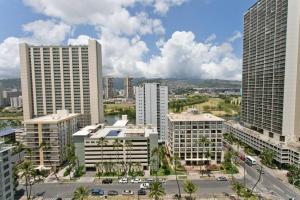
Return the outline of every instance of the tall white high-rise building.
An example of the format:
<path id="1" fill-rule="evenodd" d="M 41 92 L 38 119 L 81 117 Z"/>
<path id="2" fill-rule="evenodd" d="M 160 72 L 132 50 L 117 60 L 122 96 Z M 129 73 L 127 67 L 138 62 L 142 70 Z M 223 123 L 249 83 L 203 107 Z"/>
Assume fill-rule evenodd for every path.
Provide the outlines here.
<path id="1" fill-rule="evenodd" d="M 162 142 L 166 142 L 167 138 L 167 134 L 168 126 L 167 122 L 168 106 L 168 86 L 162 86 L 158 83 L 144 83 L 142 86 L 136 87 L 136 124 L 151 125 L 156 127 L 159 135 L 159 140 Z"/>
<path id="2" fill-rule="evenodd" d="M 124 95 L 126 99 L 134 99 L 134 91 L 133 82 L 133 78 L 129 77 L 125 77 L 124 80 Z"/>
<path id="3" fill-rule="evenodd" d="M 14 198 L 14 190 L 13 181 L 12 164 L 12 160 L 11 156 L 12 152 L 12 147 L 6 144 L 2 141 L 0 143 L 0 199 L 3 200 L 13 200 Z"/>
<path id="4" fill-rule="evenodd" d="M 295 163 L 300 164 L 300 100 L 300 0 L 259 0 L 244 15 L 243 63 L 242 100 L 242 106 L 241 119 L 242 125 L 227 123 L 227 132 L 233 132 L 239 139 L 261 152 L 264 148 L 272 149 L 276 154 L 274 159 L 280 163 Z"/>
<path id="5" fill-rule="evenodd" d="M 106 99 L 110 99 L 114 98 L 114 78 L 112 77 L 105 77 L 104 80 L 104 98 Z"/>
<path id="6" fill-rule="evenodd" d="M 104 118 L 103 109 L 103 93 L 102 70 L 101 45 L 95 40 L 89 40 L 88 45 L 72 46 L 33 46 L 24 43 L 20 45 L 21 81 L 22 86 L 23 108 L 24 121 L 26 120 L 50 114 L 56 113 L 56 110 L 67 110 L 71 113 L 77 113 L 81 114 L 79 121 L 81 126 L 103 122 Z"/>

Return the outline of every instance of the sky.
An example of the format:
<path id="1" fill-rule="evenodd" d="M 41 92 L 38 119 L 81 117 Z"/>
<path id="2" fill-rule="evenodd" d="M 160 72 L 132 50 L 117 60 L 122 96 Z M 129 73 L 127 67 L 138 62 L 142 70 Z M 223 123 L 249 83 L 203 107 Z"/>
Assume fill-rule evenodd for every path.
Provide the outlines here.
<path id="1" fill-rule="evenodd" d="M 97 39 L 102 46 L 103 74 L 109 76 L 122 77 L 126 76 L 154 78 L 178 78 L 211 79 L 241 80 L 242 52 L 243 15 L 257 0 L 83 0 L 0 0 L 0 79 L 9 78 L 15 78 L 20 76 L 20 69 L 18 43 L 25 42 L 36 45 L 78 45 L 87 44 L 88 39 Z"/>

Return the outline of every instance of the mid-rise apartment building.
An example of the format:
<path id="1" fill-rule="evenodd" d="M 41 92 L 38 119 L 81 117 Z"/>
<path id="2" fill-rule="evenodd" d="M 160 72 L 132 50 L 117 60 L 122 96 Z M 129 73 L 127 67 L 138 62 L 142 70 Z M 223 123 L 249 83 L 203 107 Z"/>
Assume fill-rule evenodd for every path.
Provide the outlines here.
<path id="1" fill-rule="evenodd" d="M 101 45 L 95 40 L 89 40 L 88 45 L 72 46 L 37 46 L 29 45 L 24 43 L 20 44 L 21 81 L 22 87 L 24 121 L 33 118 L 56 113 L 56 110 L 67 110 L 71 113 L 77 113 L 81 114 L 79 121 L 82 127 L 83 125 L 99 123 L 104 121 L 103 106 L 103 93 L 102 70 Z"/>
<path id="2" fill-rule="evenodd" d="M 66 110 L 61 110 L 53 114 L 27 120 L 24 121 L 24 131 L 26 134 L 25 138 L 25 142 L 28 148 L 32 149 L 32 155 L 28 155 L 33 162 L 34 166 L 39 167 L 49 168 L 53 166 L 60 166 L 66 158 L 66 146 L 71 143 L 72 138 L 72 134 L 78 130 L 78 120 L 79 114 L 70 113 Z M 41 148 L 44 144 L 45 148 Z"/>
<path id="3" fill-rule="evenodd" d="M 259 0 L 244 15 L 243 65 L 242 96 L 242 102 L 241 123 L 243 127 L 229 123 L 226 125 L 228 131 L 233 133 L 244 142 L 254 147 L 258 150 L 263 149 L 258 145 L 265 143 L 264 147 L 274 150 L 272 146 L 292 148 L 286 152 L 277 154 L 280 156 L 276 160 L 282 163 L 286 163 L 285 158 L 291 152 L 300 147 L 300 67 L 300 0 Z M 255 137 L 253 140 L 248 139 Z"/>
<path id="4" fill-rule="evenodd" d="M 158 135 L 156 129 L 150 127 L 127 125 L 128 120 L 121 120 L 116 122 L 113 126 L 106 126 L 102 124 L 88 126 L 75 133 L 73 137 L 76 155 L 78 157 L 79 163 L 90 169 L 95 169 L 96 163 L 113 163 L 115 168 L 119 165 L 120 167 L 124 163 L 131 163 L 132 165 L 139 164 L 144 169 L 149 169 L 151 165 L 151 150 L 158 146 Z"/>
<path id="5" fill-rule="evenodd" d="M 133 82 L 133 78 L 129 77 L 125 77 L 124 80 L 124 95 L 126 99 L 134 99 L 134 89 Z"/>
<path id="6" fill-rule="evenodd" d="M 3 142 L 0 142 L 0 199 L 3 200 L 14 200 L 14 191 L 12 169 L 11 156 L 12 150 L 12 146 L 7 145 Z"/>
<path id="7" fill-rule="evenodd" d="M 188 165 L 210 164 L 221 164 L 223 157 L 222 149 L 223 145 L 222 145 L 224 126 L 224 120 L 220 118 L 207 113 L 203 114 L 199 114 L 197 110 L 191 110 L 178 114 L 173 114 L 175 113 L 168 114 L 168 126 L 169 130 L 168 137 L 168 147 L 172 156 L 177 156 Z"/>
<path id="8" fill-rule="evenodd" d="M 110 99 L 114 98 L 114 78 L 110 77 L 105 77 L 104 80 L 104 98 L 106 99 Z"/>
<path id="9" fill-rule="evenodd" d="M 158 83 L 144 83 L 142 86 L 136 87 L 136 123 L 144 125 L 151 125 L 157 128 L 160 142 L 166 142 L 168 126 L 167 122 L 168 106 L 168 86 L 162 86 Z"/>

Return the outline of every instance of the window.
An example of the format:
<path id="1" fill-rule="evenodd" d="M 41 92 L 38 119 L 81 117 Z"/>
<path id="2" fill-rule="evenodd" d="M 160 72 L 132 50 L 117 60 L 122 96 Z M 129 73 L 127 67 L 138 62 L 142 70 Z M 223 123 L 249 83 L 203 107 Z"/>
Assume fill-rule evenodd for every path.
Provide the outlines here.
<path id="1" fill-rule="evenodd" d="M 280 140 L 281 142 L 285 142 L 285 136 L 280 136 Z"/>
<path id="2" fill-rule="evenodd" d="M 269 132 L 269 137 L 272 138 L 274 137 L 274 134 L 271 132 Z"/>

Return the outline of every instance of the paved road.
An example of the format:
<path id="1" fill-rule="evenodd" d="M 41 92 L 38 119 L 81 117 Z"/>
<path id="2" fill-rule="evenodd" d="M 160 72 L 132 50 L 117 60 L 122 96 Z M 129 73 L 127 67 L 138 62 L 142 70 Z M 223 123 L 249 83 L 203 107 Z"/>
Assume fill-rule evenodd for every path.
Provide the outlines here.
<path id="1" fill-rule="evenodd" d="M 281 181 L 265 170 L 264 169 L 264 174 L 262 174 L 262 176 L 261 180 L 257 186 L 257 190 L 256 191 L 263 193 L 272 195 L 274 200 L 276 199 L 281 200 L 287 200 L 292 197 L 293 197 L 300 200 L 300 196 L 285 185 L 285 183 Z M 259 172 L 256 169 L 257 166 L 249 167 L 251 166 L 246 165 L 246 186 L 250 188 L 252 188 L 257 181 L 259 176 Z M 240 181 L 243 182 L 243 180 Z"/>
<path id="2" fill-rule="evenodd" d="M 33 195 L 43 196 L 45 198 L 57 198 L 55 197 L 69 198 L 73 197 L 74 190 L 80 186 L 84 186 L 90 189 L 95 187 L 104 189 L 106 193 L 109 190 L 115 190 L 122 194 L 122 190 L 128 189 L 133 191 L 136 193 L 139 188 L 139 184 L 119 184 L 115 183 L 110 185 L 105 185 L 93 183 L 70 183 L 66 184 L 50 183 L 42 183 L 33 186 Z M 231 189 L 230 183 L 229 181 L 223 182 L 212 180 L 197 180 L 193 181 L 199 188 L 196 194 L 199 195 L 206 195 L 221 194 L 222 192 L 233 193 Z M 164 185 L 167 194 L 174 194 L 178 193 L 176 181 L 167 181 Z M 184 193 L 183 188 L 183 182 L 180 180 L 181 192 Z"/>

